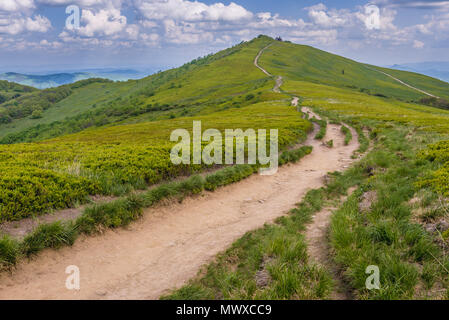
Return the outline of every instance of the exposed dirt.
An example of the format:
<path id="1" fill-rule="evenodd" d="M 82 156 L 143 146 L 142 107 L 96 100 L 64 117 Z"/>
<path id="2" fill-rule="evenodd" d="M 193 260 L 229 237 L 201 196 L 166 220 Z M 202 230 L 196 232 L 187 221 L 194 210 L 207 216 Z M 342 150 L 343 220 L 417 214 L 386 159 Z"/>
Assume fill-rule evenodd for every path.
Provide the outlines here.
<path id="1" fill-rule="evenodd" d="M 266 49 L 267 49 L 273 45 L 273 43 L 269 45 L 260 50 L 258 54 L 255 58 L 254 63 L 255 66 L 268 76 L 273 77 L 273 75 L 268 72 L 268 71 L 261 67 L 258 63 L 258 61 L 260 57 Z"/>
<path id="2" fill-rule="evenodd" d="M 283 85 L 283 78 L 280 76 L 278 76 L 275 81 L 276 81 L 275 87 L 273 89 L 274 92 L 277 93 L 281 93 L 280 87 Z"/>
<path id="3" fill-rule="evenodd" d="M 265 69 L 258 64 L 258 61 L 260 57 L 266 49 L 272 46 L 274 44 L 271 44 L 260 50 L 254 61 L 254 65 L 264 73 L 268 76 L 273 77 L 275 77 Z M 274 85 L 273 91 L 277 93 L 281 93 L 281 91 L 280 89 L 283 83 L 283 79 L 281 76 L 277 76 L 275 80 L 275 87 Z"/>
<path id="4" fill-rule="evenodd" d="M 21 239 L 34 230 L 39 224 L 46 224 L 58 221 L 68 221 L 77 219 L 83 212 L 86 207 L 93 204 L 99 204 L 113 201 L 120 198 L 116 196 L 105 196 L 98 195 L 94 196 L 91 196 L 91 203 L 72 208 L 69 208 L 46 213 L 38 216 L 22 219 L 18 221 L 11 221 L 0 223 L 0 236 L 6 234 L 16 239 Z M 202 171 L 197 174 L 203 177 L 222 168 L 220 165 L 215 167 L 209 168 Z M 136 193 L 146 192 L 163 184 L 169 182 L 164 180 L 163 182 L 152 185 L 143 190 L 137 190 Z M 171 182 L 176 182 L 187 178 L 187 176 L 179 176 L 169 181 Z"/>
<path id="5" fill-rule="evenodd" d="M 313 217 L 313 222 L 307 226 L 307 229 L 305 235 L 308 246 L 308 254 L 313 261 L 326 268 L 332 275 L 335 282 L 335 289 L 331 294 L 331 299 L 338 300 L 346 300 L 351 299 L 351 295 L 334 264 L 331 260 L 329 239 L 328 239 L 331 217 L 336 208 L 327 207 L 316 213 Z M 349 190 L 348 195 L 352 194 L 355 189 L 353 188 Z M 347 197 L 342 197 L 339 203 L 343 203 Z"/>
<path id="6" fill-rule="evenodd" d="M 369 191 L 364 193 L 361 198 L 361 200 L 359 204 L 359 210 L 362 212 L 366 212 L 370 211 L 371 207 L 372 207 L 373 203 L 377 202 L 378 196 L 377 197 L 377 193 L 374 189 L 373 191 Z"/>
<path id="7" fill-rule="evenodd" d="M 299 102 L 299 98 L 298 97 L 294 97 L 291 103 L 291 105 L 297 107 Z"/>
<path id="8" fill-rule="evenodd" d="M 20 263 L 11 274 L 4 273 L 0 275 L 0 299 L 155 299 L 168 290 L 182 286 L 186 281 L 196 275 L 201 266 L 212 260 L 217 253 L 224 250 L 234 241 L 249 231 L 260 227 L 287 213 L 296 203 L 300 201 L 308 190 L 322 186 L 324 176 L 331 171 L 342 170 L 352 162 L 351 155 L 359 147 L 356 132 L 353 133 L 354 138 L 348 146 L 344 146 L 344 138 L 337 125 L 329 125 L 325 139 L 334 141 L 334 148 L 325 147 L 311 135 L 305 143 L 314 147 L 313 152 L 298 163 L 282 167 L 275 175 L 269 176 L 254 175 L 245 180 L 195 198 L 190 198 L 181 203 L 147 209 L 142 219 L 130 225 L 128 229 L 108 230 L 103 235 L 94 237 L 81 237 L 73 246 L 57 250 L 46 250 L 31 261 Z M 68 275 L 64 272 L 69 265 L 79 266 L 81 279 L 81 290 L 73 291 L 66 289 L 65 282 Z"/>

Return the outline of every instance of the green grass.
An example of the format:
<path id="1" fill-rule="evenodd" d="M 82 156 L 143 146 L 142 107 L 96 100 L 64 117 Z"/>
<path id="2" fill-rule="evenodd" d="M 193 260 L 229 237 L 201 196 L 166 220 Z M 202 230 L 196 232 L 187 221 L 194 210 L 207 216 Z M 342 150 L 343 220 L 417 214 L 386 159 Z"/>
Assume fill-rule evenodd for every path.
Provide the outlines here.
<path id="1" fill-rule="evenodd" d="M 365 65 L 346 58 L 334 55 L 308 46 L 279 42 L 267 49 L 260 59 L 260 64 L 272 74 L 277 75 L 282 75 L 286 80 L 303 81 L 349 89 L 354 92 L 364 92 L 373 95 L 381 95 L 398 98 L 406 101 L 417 100 L 425 95 L 407 87 Z M 445 82 L 429 77 L 408 72 L 387 69 L 383 70 L 412 85 L 445 98 L 449 98 L 449 84 Z M 282 60 L 283 64 L 275 63 Z"/>
<path id="2" fill-rule="evenodd" d="M 0 240 L 0 269 L 8 269 L 14 266 L 20 258 L 34 255 L 47 248 L 52 248 L 56 249 L 73 244 L 79 234 L 91 234 L 100 232 L 108 228 L 116 228 L 125 226 L 141 217 L 144 209 L 155 205 L 163 199 L 181 201 L 187 197 L 199 194 L 205 190 L 211 191 L 223 186 L 242 180 L 257 172 L 260 165 L 236 165 L 230 167 L 226 167 L 208 175 L 204 178 L 194 175 L 182 181 L 165 183 L 147 191 L 122 197 L 112 201 L 87 207 L 75 221 L 63 222 L 58 221 L 50 224 L 41 224 L 36 228 L 21 241 L 16 241 L 5 235 Z M 281 155 L 281 165 L 292 162 L 297 162 L 312 151 L 312 147 L 305 146 L 298 149 L 284 151 Z"/>
<path id="3" fill-rule="evenodd" d="M 207 265 L 200 275 L 181 288 L 162 298 L 178 300 L 223 299 L 324 299 L 328 297 L 333 287 L 333 282 L 326 270 L 310 262 L 308 257 L 305 239 L 300 233 L 305 230 L 306 223 L 310 221 L 312 214 L 321 208 L 323 200 L 323 190 L 313 190 L 308 193 L 304 201 L 291 211 L 289 216 L 278 219 L 276 224 L 266 225 L 262 228 L 248 233 L 237 241 L 227 250 L 216 258 L 216 262 Z"/>
<path id="4" fill-rule="evenodd" d="M 353 137 L 351 132 L 349 128 L 343 125 L 342 127 L 341 125 L 341 131 L 345 136 L 344 144 L 347 145 L 350 143 Z"/>
<path id="5" fill-rule="evenodd" d="M 314 213 L 318 212 L 327 204 L 335 204 L 335 199 L 345 195 L 349 187 L 362 183 L 366 177 L 365 168 L 361 166 L 355 166 L 343 174 L 336 172 L 330 174 L 331 179 L 326 187 L 309 191 L 304 198 L 288 215 L 277 219 L 274 224 L 267 224 L 262 228 L 249 232 L 233 243 L 229 249 L 219 254 L 213 262 L 204 266 L 197 276 L 187 284 L 165 296 L 161 299 L 183 300 L 218 299 L 244 299 L 248 300 L 267 299 L 329 299 L 331 293 L 335 288 L 335 283 L 327 269 L 316 265 L 311 261 L 307 253 L 307 244 L 303 234 Z M 265 281 L 260 281 L 262 275 Z"/>
<path id="6" fill-rule="evenodd" d="M 359 153 L 370 150 L 367 157 L 343 173 L 329 173 L 330 181 L 324 188 L 310 191 L 305 198 L 290 214 L 263 228 L 250 232 L 240 239 L 187 285 L 165 298 L 178 299 L 326 299 L 334 288 L 330 273 L 310 261 L 303 232 L 312 214 L 328 204 L 334 204 L 352 185 L 358 188 L 333 215 L 330 234 L 333 258 L 348 285 L 359 299 L 448 298 L 449 260 L 440 244 L 447 244 L 449 231 L 431 234 L 425 230 L 426 224 L 439 222 L 446 215 L 436 202 L 448 195 L 449 175 L 447 144 L 449 129 L 449 111 L 417 104 L 423 95 L 362 64 L 309 47 L 277 42 L 262 55 L 259 63 L 274 75 L 285 78 L 281 94 L 272 93 L 274 81 L 252 65 L 256 53 L 274 40 L 263 36 L 177 68 L 126 83 L 95 83 L 70 85 L 70 92 L 35 91 L 19 87 L 20 97 L 15 97 L 8 86 L 6 102 L 0 105 L 0 115 L 13 115 L 11 123 L 0 124 L 0 137 L 3 143 L 34 141 L 0 146 L 0 211 L 2 220 L 16 220 L 87 201 L 89 195 L 102 194 L 122 196 L 115 201 L 88 207 L 75 222 L 41 225 L 21 241 L 0 237 L 0 268 L 11 268 L 23 257 L 33 255 L 45 248 L 57 248 L 72 244 L 80 233 L 89 234 L 124 226 L 141 217 L 143 210 L 166 198 L 176 201 L 241 180 L 257 171 L 258 166 L 242 165 L 226 168 L 205 177 L 193 176 L 184 181 L 169 183 L 135 194 L 134 190 L 183 175 L 189 175 L 205 168 L 197 166 L 173 167 L 169 161 L 169 133 L 176 128 L 191 128 L 193 120 L 202 120 L 205 128 L 280 128 L 280 148 L 287 150 L 311 130 L 311 124 L 289 105 L 292 95 L 299 97 L 302 105 L 310 107 L 334 123 L 343 123 L 356 129 L 360 144 Z M 448 97 L 449 84 L 427 77 L 402 71 L 384 70 L 403 81 L 444 98 Z M 381 290 L 365 289 L 366 269 L 370 265 L 380 266 Z M 312 151 L 310 146 L 282 153 L 280 164 L 297 161 Z M 30 102 L 40 98 L 55 101 L 48 104 L 31 119 Z M 367 211 L 358 207 L 366 192 L 373 192 L 378 196 Z M 354 137 L 347 126 L 341 128 L 347 145 Z M 317 139 L 324 139 L 327 127 L 322 123 Z M 409 200 L 418 195 L 422 197 L 418 205 L 412 205 Z M 366 133 L 374 140 L 372 151 Z"/>
<path id="7" fill-rule="evenodd" d="M 170 159 L 170 150 L 175 143 L 170 141 L 170 133 L 175 129 L 184 128 L 191 132 L 194 119 L 203 122 L 203 130 L 214 128 L 222 131 L 232 128 L 279 129 L 279 149 L 283 150 L 296 143 L 305 139 L 306 133 L 311 130 L 311 124 L 300 117 L 299 113 L 283 102 L 263 102 L 240 108 L 238 114 L 230 109 L 203 116 L 182 118 L 87 130 L 80 133 L 38 143 L 0 146 L 0 167 L 3 173 L 0 179 L 0 220 L 17 220 L 53 209 L 71 207 L 74 203 L 86 201 L 88 196 L 97 194 L 112 195 L 123 195 L 135 189 L 144 189 L 148 186 L 166 180 L 196 172 L 207 167 L 206 165 L 174 165 Z"/>
<path id="8" fill-rule="evenodd" d="M 368 120 L 389 121 L 416 126 L 418 130 L 437 132 L 444 134 L 449 132 L 449 111 L 417 104 L 404 102 L 391 98 L 384 98 L 373 96 L 358 92 L 353 92 L 350 90 L 302 81 L 286 81 L 282 89 L 289 93 L 303 97 L 303 104 L 320 110 L 337 112 L 341 117 L 362 118 Z"/>
<path id="9" fill-rule="evenodd" d="M 418 133 L 410 138 L 408 127 L 379 125 L 376 137 L 377 142 L 373 151 L 359 164 L 369 169 L 371 177 L 366 179 L 360 187 L 332 217 L 330 240 L 335 256 L 335 261 L 341 268 L 346 280 L 355 291 L 357 299 L 406 299 L 431 297 L 436 299 L 442 295 L 431 291 L 436 282 L 448 289 L 448 275 L 442 264 L 449 265 L 449 258 L 434 242 L 432 238 L 416 220 L 413 216 L 409 201 L 417 191 L 413 182 L 419 179 L 420 174 L 432 167 L 431 163 L 417 160 L 417 151 L 425 145 Z M 368 265 L 375 265 L 380 268 L 381 284 L 380 290 L 367 290 L 365 286 L 366 275 L 365 270 Z M 363 195 L 368 191 L 377 193 L 377 199 L 366 212 L 359 208 Z"/>
<path id="10" fill-rule="evenodd" d="M 318 140 L 322 140 L 325 137 L 327 129 L 327 121 L 323 120 L 319 120 L 314 118 L 310 121 L 312 121 L 316 123 L 320 126 L 320 128 L 318 132 L 315 136 L 314 138 Z"/>
<path id="11" fill-rule="evenodd" d="M 271 79 L 253 66 L 253 60 L 259 50 L 272 40 L 264 37 L 222 51 L 210 56 L 195 60 L 178 68 L 155 74 L 144 79 L 102 84 L 91 84 L 70 90 L 73 92 L 66 98 L 44 109 L 41 119 L 34 119 L 23 117 L 0 127 L 0 137 L 3 143 L 11 143 L 25 141 L 37 141 L 79 131 L 89 127 L 95 127 L 123 122 L 138 122 L 158 120 L 170 117 L 171 112 L 180 117 L 185 112 L 190 115 L 200 112 L 202 114 L 226 108 L 236 108 L 240 106 L 263 101 L 288 98 L 288 96 L 270 93 L 270 97 L 264 97 L 263 93 L 268 91 L 272 88 Z M 61 87 L 73 88 L 83 81 Z M 254 96 L 253 102 L 246 99 L 250 93 Z M 39 92 L 32 95 L 36 96 Z"/>

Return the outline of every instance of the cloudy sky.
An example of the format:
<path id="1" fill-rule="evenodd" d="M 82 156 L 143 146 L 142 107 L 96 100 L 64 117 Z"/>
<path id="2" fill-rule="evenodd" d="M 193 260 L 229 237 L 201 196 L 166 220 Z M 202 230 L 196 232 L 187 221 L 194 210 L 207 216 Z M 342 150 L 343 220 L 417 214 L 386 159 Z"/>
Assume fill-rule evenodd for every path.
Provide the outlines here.
<path id="1" fill-rule="evenodd" d="M 323 1 L 301 0 L 200 0 L 196 1 L 182 0 L 0 0 L 0 71 L 33 72 L 51 70 L 63 70 L 102 67 L 145 67 L 156 70 L 179 65 L 192 59 L 230 46 L 261 34 L 280 36 L 293 42 L 310 45 L 360 61 L 381 65 L 410 62 L 449 60 L 449 1 L 381 0 L 364 1 L 348 0 Z M 80 12 L 79 26 L 76 17 L 77 7 Z"/>

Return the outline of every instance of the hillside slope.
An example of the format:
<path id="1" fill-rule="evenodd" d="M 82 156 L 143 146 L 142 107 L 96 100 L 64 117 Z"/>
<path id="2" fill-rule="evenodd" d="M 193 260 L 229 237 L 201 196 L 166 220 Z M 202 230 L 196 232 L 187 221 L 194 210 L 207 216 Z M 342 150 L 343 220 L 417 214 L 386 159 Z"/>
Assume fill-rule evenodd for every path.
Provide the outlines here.
<path id="1" fill-rule="evenodd" d="M 252 90 L 259 92 L 270 86 L 269 78 L 257 70 L 253 70 L 252 60 L 260 49 L 272 40 L 268 38 L 261 38 L 248 43 L 243 43 L 235 47 L 220 52 L 214 55 L 193 61 L 179 68 L 170 70 L 139 80 L 132 80 L 124 83 L 94 84 L 83 86 L 65 98 L 51 105 L 42 112 L 41 118 L 34 119 L 29 115 L 16 119 L 8 125 L 0 126 L 0 138 L 14 134 L 3 141 L 4 143 L 39 140 L 54 137 L 62 134 L 76 132 L 83 128 L 114 123 L 143 114 L 148 116 L 135 121 L 142 121 L 169 118 L 173 112 L 177 115 L 190 115 L 195 114 L 210 106 L 214 112 L 218 109 L 247 104 L 252 96 L 246 97 Z M 78 85 L 75 83 L 68 88 Z"/>
<path id="2" fill-rule="evenodd" d="M 278 75 L 283 75 L 288 79 L 299 80 L 355 89 L 363 92 L 397 98 L 407 101 L 419 100 L 423 94 L 398 83 L 384 74 L 374 71 L 374 67 L 360 63 L 307 46 L 283 42 L 279 42 L 269 48 L 262 57 L 261 64 L 265 66 L 270 73 Z M 449 98 L 449 84 L 430 77 L 408 72 L 382 68 L 378 69 L 395 76 L 403 81 L 441 97 Z"/>
<path id="3" fill-rule="evenodd" d="M 94 83 L 80 87 L 66 97 L 44 109 L 39 117 L 34 117 L 29 113 L 4 125 L 0 125 L 0 143 L 9 143 L 42 140 L 80 131 L 86 128 L 113 124 L 141 122 L 210 113 L 220 110 L 242 106 L 261 101 L 287 98 L 283 94 L 267 93 L 272 85 L 270 77 L 253 67 L 252 61 L 261 48 L 273 43 L 264 53 L 260 62 L 271 74 L 283 76 L 287 80 L 299 80 L 334 86 L 368 94 L 410 101 L 418 101 L 426 95 L 402 84 L 376 70 L 375 67 L 366 65 L 307 46 L 275 41 L 267 36 L 261 36 L 253 40 L 188 63 L 181 67 L 156 74 L 140 80 L 111 83 Z M 439 96 L 449 98 L 449 84 L 432 78 L 407 72 L 400 72 L 396 70 L 381 69 L 417 87 Z M 9 105 L 14 102 L 22 105 L 21 101 L 10 101 Z"/>
<path id="4" fill-rule="evenodd" d="M 90 280 L 82 296 L 88 298 L 156 298 L 166 289 L 186 284 L 167 299 L 327 299 L 338 289 L 345 298 L 376 299 L 449 299 L 449 280 L 447 276 L 449 233 L 447 198 L 449 181 L 449 141 L 449 111 L 409 102 L 421 99 L 420 86 L 439 95 L 445 92 L 446 84 L 403 73 L 394 76 L 409 78 L 416 90 L 368 66 L 312 49 L 308 61 L 299 61 L 303 47 L 262 37 L 172 70 L 126 84 L 94 81 L 48 91 L 31 92 L 16 99 L 8 110 L 16 117 L 12 124 L 28 119 L 29 101 L 47 101 L 48 105 L 35 120 L 61 116 L 58 110 L 77 103 L 82 112 L 56 122 L 41 125 L 8 137 L 10 141 L 52 138 L 37 142 L 0 145 L 0 232 L 5 229 L 7 235 L 0 237 L 0 269 L 13 267 L 24 257 L 31 257 L 44 249 L 75 245 L 64 252 L 51 250 L 11 273 L 0 273 L 0 291 L 4 297 L 79 297 L 79 293 L 64 288 L 65 266 L 74 262 Z M 227 129 L 279 129 L 280 165 L 302 161 L 298 164 L 285 166 L 272 176 L 254 175 L 262 163 L 237 165 L 221 168 L 204 164 L 174 164 L 170 158 L 170 133 L 177 128 L 191 130 L 194 119 L 202 122 L 202 129 L 215 128 L 221 133 Z M 381 290 L 369 290 L 366 285 L 366 267 L 375 265 L 381 270 Z M 21 227 L 38 222 L 37 215 L 63 221 L 48 220 L 33 230 Z M 88 235 L 104 231 L 104 236 L 75 241 L 79 235 Z M 23 239 L 12 239 L 11 228 L 22 230 Z M 365 72 L 356 79 L 345 76 L 349 73 Z M 106 231 L 134 223 L 126 230 Z M 316 233 L 319 247 L 307 235 Z M 198 276 L 186 283 L 202 267 Z"/>

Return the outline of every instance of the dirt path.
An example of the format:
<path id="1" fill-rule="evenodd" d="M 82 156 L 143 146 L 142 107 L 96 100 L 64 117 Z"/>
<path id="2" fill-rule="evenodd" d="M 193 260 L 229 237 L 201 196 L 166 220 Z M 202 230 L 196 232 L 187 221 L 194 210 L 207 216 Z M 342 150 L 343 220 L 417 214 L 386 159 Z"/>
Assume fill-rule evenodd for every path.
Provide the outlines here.
<path id="1" fill-rule="evenodd" d="M 275 77 L 265 69 L 258 64 L 259 59 L 265 50 L 272 46 L 274 44 L 273 43 L 269 45 L 260 50 L 254 61 L 254 65 L 264 73 L 268 76 L 273 77 Z M 277 76 L 275 80 L 275 85 L 273 89 L 273 91 L 277 93 L 281 93 L 280 88 L 281 87 L 283 83 L 283 79 L 282 76 Z"/>
<path id="2" fill-rule="evenodd" d="M 344 146 L 344 139 L 337 125 L 329 125 L 326 140 L 334 139 L 334 148 L 328 148 L 311 136 L 306 143 L 314 147 L 314 151 L 296 164 L 284 166 L 274 176 L 265 176 L 255 175 L 243 181 L 196 198 L 187 199 L 183 203 L 147 209 L 143 218 L 126 229 L 108 230 L 102 236 L 80 238 L 73 247 L 67 247 L 60 250 L 46 250 L 32 261 L 23 262 L 10 274 L 3 273 L 0 277 L 0 299 L 155 299 L 168 290 L 182 286 L 186 281 L 196 275 L 201 266 L 212 260 L 216 254 L 225 249 L 234 241 L 249 231 L 258 228 L 280 216 L 287 213 L 305 194 L 308 190 L 322 186 L 324 177 L 328 171 L 342 170 L 352 162 L 351 155 L 358 147 L 356 132 L 353 140 L 348 146 Z M 65 271 L 68 265 L 77 265 L 80 271 L 81 289 L 73 291 L 66 289 L 65 284 L 67 275 Z"/>
<path id="3" fill-rule="evenodd" d="M 331 299 L 336 300 L 348 300 L 352 298 L 347 286 L 342 279 L 332 260 L 330 253 L 330 246 L 328 237 L 332 214 L 338 208 L 328 207 L 316 213 L 313 217 L 312 223 L 308 225 L 305 233 L 305 237 L 308 245 L 307 249 L 310 257 L 314 262 L 325 267 L 332 276 L 335 283 L 335 289 L 331 294 Z M 347 197 L 342 197 L 339 202 L 343 204 Z M 355 189 L 352 189 L 347 193 L 351 194 Z"/>
<path id="4" fill-rule="evenodd" d="M 291 104 L 293 106 L 297 107 L 299 102 L 299 98 L 297 97 L 293 97 Z"/>
<path id="5" fill-rule="evenodd" d="M 408 87 L 414 90 L 424 94 L 431 97 L 438 98 L 439 100 L 439 97 L 437 96 L 420 89 L 408 84 L 397 78 L 387 73 L 376 69 L 370 68 L 367 67 L 367 68 L 381 73 L 389 77 L 403 85 Z"/>
<path id="6" fill-rule="evenodd" d="M 281 93 L 280 87 L 283 85 L 283 78 L 280 76 L 278 76 L 275 81 L 276 81 L 275 87 L 273 89 L 274 92 L 277 93 Z"/>
<path id="7" fill-rule="evenodd" d="M 268 72 L 268 71 L 261 67 L 258 63 L 259 58 L 260 58 L 264 51 L 273 45 L 273 43 L 269 45 L 260 50 L 256 57 L 255 56 L 254 64 L 255 66 L 268 76 L 273 77 L 273 75 Z"/>

